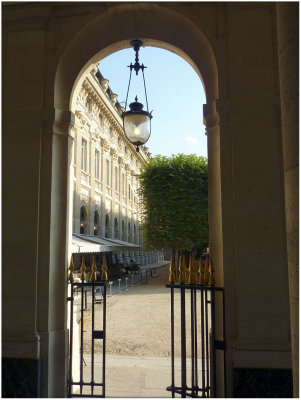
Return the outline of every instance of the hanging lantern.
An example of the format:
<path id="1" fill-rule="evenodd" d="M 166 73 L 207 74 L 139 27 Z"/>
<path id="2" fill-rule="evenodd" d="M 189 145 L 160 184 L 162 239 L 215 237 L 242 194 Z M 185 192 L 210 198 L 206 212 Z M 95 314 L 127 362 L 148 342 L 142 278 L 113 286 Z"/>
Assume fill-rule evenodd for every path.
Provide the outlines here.
<path id="1" fill-rule="evenodd" d="M 144 70 L 146 67 L 142 64 L 139 63 L 139 57 L 138 53 L 140 48 L 143 43 L 141 40 L 136 39 L 131 41 L 131 45 L 132 45 L 136 53 L 135 64 L 130 63 L 130 75 L 125 108 L 122 116 L 123 120 L 124 131 L 127 138 L 132 144 L 136 146 L 136 151 L 139 152 L 139 146 L 144 145 L 150 137 L 151 131 L 151 122 L 152 116 L 148 109 L 148 104 L 147 97 L 144 74 Z M 147 109 L 147 111 L 143 110 L 144 107 L 142 103 L 138 102 L 137 95 L 135 98 L 135 102 L 129 104 L 130 111 L 126 111 L 128 97 L 131 80 L 131 75 L 134 68 L 137 76 L 140 70 L 142 71 L 144 86 Z"/>

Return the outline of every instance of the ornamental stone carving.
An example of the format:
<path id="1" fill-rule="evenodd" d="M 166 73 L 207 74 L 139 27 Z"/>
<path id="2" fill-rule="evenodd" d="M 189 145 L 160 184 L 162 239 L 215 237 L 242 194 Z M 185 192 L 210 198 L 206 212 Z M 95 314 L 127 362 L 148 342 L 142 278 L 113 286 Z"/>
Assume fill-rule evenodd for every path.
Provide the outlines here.
<path id="1" fill-rule="evenodd" d="M 96 74 L 98 70 L 98 64 L 97 64 L 92 68 L 91 73 L 92 75 L 96 75 Z"/>
<path id="2" fill-rule="evenodd" d="M 109 84 L 109 80 L 104 78 L 102 80 L 101 78 L 100 84 L 103 90 L 106 91 L 108 88 Z"/>
<path id="3" fill-rule="evenodd" d="M 110 96 L 110 100 L 113 106 L 115 106 L 115 105 L 117 101 L 118 95 L 114 93 L 111 93 Z"/>

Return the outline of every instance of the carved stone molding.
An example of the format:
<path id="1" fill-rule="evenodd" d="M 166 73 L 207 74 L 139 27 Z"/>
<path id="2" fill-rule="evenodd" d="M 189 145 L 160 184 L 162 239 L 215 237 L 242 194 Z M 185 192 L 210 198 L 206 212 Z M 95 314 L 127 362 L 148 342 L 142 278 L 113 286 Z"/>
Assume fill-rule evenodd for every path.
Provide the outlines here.
<path id="1" fill-rule="evenodd" d="M 80 195 L 80 207 L 84 206 L 87 207 L 89 203 L 89 199 L 88 199 L 87 195 L 86 195 L 82 193 Z"/>
<path id="2" fill-rule="evenodd" d="M 94 65 L 91 71 L 92 76 L 93 75 L 97 75 L 96 74 L 98 70 L 98 63 Z"/>
<path id="3" fill-rule="evenodd" d="M 75 123 L 75 115 L 74 113 L 70 111 L 60 110 L 56 109 L 55 112 L 55 119 L 53 125 L 53 131 L 55 134 L 62 135 L 70 136 L 69 129 L 73 127 Z"/>
<path id="4" fill-rule="evenodd" d="M 215 102 L 212 102 L 208 104 L 204 104 L 203 109 L 203 118 L 207 129 L 215 126 L 219 124 L 219 117 L 216 111 L 216 106 Z"/>
<path id="5" fill-rule="evenodd" d="M 116 147 L 111 145 L 110 150 L 110 155 L 112 155 L 112 156 L 116 154 L 116 150 L 118 149 L 114 148 Z"/>
<path id="6" fill-rule="evenodd" d="M 102 147 L 104 151 L 105 152 L 110 153 L 110 147 L 108 142 L 107 141 L 105 142 L 104 143 Z"/>

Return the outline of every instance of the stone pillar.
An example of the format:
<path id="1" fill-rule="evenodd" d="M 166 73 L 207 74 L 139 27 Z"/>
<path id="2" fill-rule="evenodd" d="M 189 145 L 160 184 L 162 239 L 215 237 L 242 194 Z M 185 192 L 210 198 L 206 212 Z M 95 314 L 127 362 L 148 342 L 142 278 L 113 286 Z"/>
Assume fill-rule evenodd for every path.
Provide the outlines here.
<path id="1" fill-rule="evenodd" d="M 219 120 L 218 116 L 216 112 L 215 103 L 212 103 L 204 105 L 204 119 L 206 126 L 206 133 L 208 140 L 208 191 L 209 213 L 209 233 L 210 253 L 214 267 L 216 276 L 216 286 L 223 286 L 223 278 L 222 257 L 223 253 L 222 244 L 222 228 L 221 223 L 222 219 L 221 214 L 221 182 L 220 159 L 220 143 Z"/>
<path id="2" fill-rule="evenodd" d="M 110 222 L 111 228 L 111 237 L 114 238 L 115 236 L 115 199 L 116 195 L 115 186 L 115 167 L 117 159 L 116 156 L 116 150 L 112 148 L 110 149 L 111 169 L 111 194 L 112 192 L 111 199 L 112 197 L 111 204 L 111 218 Z"/>
<path id="3" fill-rule="evenodd" d="M 73 213 L 74 227 L 74 232 L 80 233 L 80 210 L 81 204 L 80 200 L 81 186 L 81 146 L 82 136 L 80 132 L 80 124 L 81 124 L 80 120 L 81 114 L 78 112 L 75 119 L 76 123 L 75 130 L 76 128 L 76 136 L 74 154 L 76 168 L 75 173 L 76 182 L 75 182 L 74 205 Z"/>
<path id="4" fill-rule="evenodd" d="M 299 78 L 299 64 L 298 60 L 299 54 L 299 3 L 294 3 L 276 2 L 277 16 L 279 68 L 281 107 L 281 114 L 284 170 L 285 203 L 286 223 L 289 285 L 290 309 L 293 375 L 294 397 L 299 397 L 299 283 L 299 221 L 298 214 L 299 200 L 298 193 L 299 171 Z"/>
<path id="5" fill-rule="evenodd" d="M 106 183 L 106 156 L 108 149 L 108 141 L 102 138 L 100 139 L 101 145 L 101 169 L 102 195 L 101 214 L 100 218 L 101 232 L 101 236 L 105 238 L 105 228 L 106 208 L 105 204 L 106 202 L 106 196 L 107 192 Z"/>
<path id="6" fill-rule="evenodd" d="M 221 197 L 221 176 L 220 153 L 220 139 L 219 118 L 216 112 L 216 106 L 215 101 L 204 105 L 204 121 L 206 126 L 206 130 L 208 151 L 208 187 L 209 231 L 209 237 L 210 255 L 215 272 L 216 286 L 224 287 L 223 254 L 222 226 Z M 225 397 L 224 389 L 223 357 L 217 353 L 217 380 L 216 397 Z M 220 299 L 216 299 L 216 340 L 222 340 L 222 306 Z"/>
<path id="7" fill-rule="evenodd" d="M 141 265 L 141 257 L 139 253 L 140 252 L 136 252 L 135 257 L 135 261 L 136 259 L 137 264 Z"/>
<path id="8" fill-rule="evenodd" d="M 66 271 L 69 263 L 71 248 L 71 241 L 72 195 L 70 198 L 70 172 L 73 138 L 70 134 L 70 129 L 74 122 L 74 116 L 73 112 L 56 110 L 55 116 L 53 142 L 52 177 L 52 194 L 51 205 L 52 215 L 50 227 L 50 263 L 49 286 L 51 289 L 49 292 L 49 307 L 48 320 L 49 324 L 48 333 L 48 397 L 59 397 L 67 390 L 65 385 L 67 375 L 68 331 L 66 325 L 67 316 L 65 307 L 67 295 Z M 65 264 L 65 273 L 62 269 L 62 263 Z M 62 171 L 66 172 L 62 176 Z"/>
<path id="9" fill-rule="evenodd" d="M 125 165 L 125 193 L 127 208 L 128 209 L 130 204 L 129 199 L 129 185 L 130 167 L 128 163 L 126 164 Z"/>
<path id="10" fill-rule="evenodd" d="M 119 183 L 118 189 L 119 187 L 119 212 L 117 217 L 118 219 L 118 228 L 119 230 L 118 239 L 122 240 L 122 204 L 123 200 L 122 195 L 122 165 L 123 167 L 122 157 L 118 157 L 118 162 L 119 180 L 118 185 Z"/>
<path id="11" fill-rule="evenodd" d="M 122 252 L 120 250 L 117 255 L 117 259 L 120 263 L 124 263 L 123 262 Z"/>
<path id="12" fill-rule="evenodd" d="M 128 251 L 126 252 L 125 253 L 124 262 L 127 264 L 131 263 L 130 262 L 130 255 Z"/>

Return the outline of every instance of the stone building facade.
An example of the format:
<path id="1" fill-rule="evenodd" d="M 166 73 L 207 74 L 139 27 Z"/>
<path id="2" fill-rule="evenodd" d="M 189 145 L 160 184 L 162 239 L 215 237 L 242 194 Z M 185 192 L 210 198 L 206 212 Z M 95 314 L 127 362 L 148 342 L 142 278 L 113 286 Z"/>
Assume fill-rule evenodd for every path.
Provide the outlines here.
<path id="1" fill-rule="evenodd" d="M 142 146 L 138 153 L 133 146 L 124 135 L 122 119 L 122 113 L 124 109 L 117 100 L 117 94 L 113 93 L 109 85 L 109 81 L 103 77 L 96 65 L 87 76 L 83 83 L 77 98 L 75 113 L 75 123 L 73 127 L 74 142 L 72 150 L 73 194 L 73 232 L 78 233 L 118 239 L 127 242 L 142 245 L 142 240 L 139 229 L 140 223 L 138 186 L 139 182 L 138 177 L 140 171 L 150 154 L 146 146 Z M 131 254 L 130 258 L 135 258 L 135 254 Z M 127 259 L 129 254 L 122 254 Z M 120 253 L 118 260 L 122 261 Z"/>

